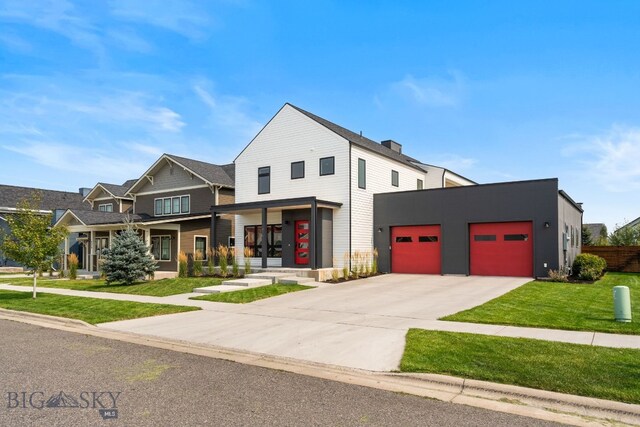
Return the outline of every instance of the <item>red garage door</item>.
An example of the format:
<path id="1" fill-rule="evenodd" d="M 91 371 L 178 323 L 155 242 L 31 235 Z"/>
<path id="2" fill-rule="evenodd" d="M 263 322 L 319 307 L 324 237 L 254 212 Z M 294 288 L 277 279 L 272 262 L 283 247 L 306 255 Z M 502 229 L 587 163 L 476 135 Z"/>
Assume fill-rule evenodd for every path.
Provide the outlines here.
<path id="1" fill-rule="evenodd" d="M 533 259 L 532 222 L 509 222 L 507 223 L 487 223 L 470 225 L 470 275 L 533 277 Z"/>
<path id="2" fill-rule="evenodd" d="M 440 274 L 441 270 L 440 239 L 441 234 L 439 225 L 425 225 L 421 226 L 410 226 L 392 227 L 391 232 L 391 249 L 392 272 L 397 273 Z"/>

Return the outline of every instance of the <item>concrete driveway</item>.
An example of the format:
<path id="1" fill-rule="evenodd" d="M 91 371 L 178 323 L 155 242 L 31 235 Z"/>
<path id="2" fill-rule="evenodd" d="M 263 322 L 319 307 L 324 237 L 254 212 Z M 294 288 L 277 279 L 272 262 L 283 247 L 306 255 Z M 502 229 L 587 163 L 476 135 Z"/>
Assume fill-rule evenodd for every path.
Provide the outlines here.
<path id="1" fill-rule="evenodd" d="M 244 305 L 213 303 L 203 311 L 192 312 L 102 324 L 103 328 L 150 335 L 309 361 L 376 371 L 397 370 L 403 350 L 406 331 L 412 327 L 425 327 L 431 329 L 437 318 L 479 305 L 505 293 L 531 280 L 526 278 L 439 276 L 390 274 L 344 284 L 324 285 L 315 289 L 293 293 Z"/>

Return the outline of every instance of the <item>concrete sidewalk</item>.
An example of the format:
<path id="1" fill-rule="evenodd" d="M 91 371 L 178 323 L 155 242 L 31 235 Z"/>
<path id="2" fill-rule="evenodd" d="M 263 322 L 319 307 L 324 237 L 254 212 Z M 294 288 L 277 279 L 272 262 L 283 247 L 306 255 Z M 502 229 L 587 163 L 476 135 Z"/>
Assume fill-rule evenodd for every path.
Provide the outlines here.
<path id="1" fill-rule="evenodd" d="M 270 355 L 371 371 L 391 371 L 397 369 L 404 349 L 406 332 L 410 328 L 529 338 L 588 345 L 628 348 L 640 348 L 640 336 L 557 330 L 548 329 L 438 321 L 438 317 L 478 305 L 522 284 L 523 281 L 494 278 L 417 277 L 389 275 L 346 284 L 324 286 L 320 288 L 288 294 L 248 304 L 229 304 L 189 300 L 190 294 L 160 297 L 40 288 L 39 292 L 108 299 L 195 306 L 202 307 L 202 311 L 175 314 L 101 324 L 101 328 Z M 30 292 L 30 287 L 0 285 L 0 289 Z"/>

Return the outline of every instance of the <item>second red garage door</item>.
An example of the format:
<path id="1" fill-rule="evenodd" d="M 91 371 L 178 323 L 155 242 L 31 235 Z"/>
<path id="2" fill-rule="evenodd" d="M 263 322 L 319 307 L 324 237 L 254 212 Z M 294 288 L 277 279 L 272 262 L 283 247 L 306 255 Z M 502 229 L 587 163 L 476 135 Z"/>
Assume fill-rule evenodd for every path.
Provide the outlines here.
<path id="1" fill-rule="evenodd" d="M 439 225 L 423 225 L 419 226 L 406 226 L 392 227 L 391 232 L 391 256 L 392 264 L 391 268 L 393 273 L 436 274 L 441 274 L 441 260 L 440 247 L 441 233 Z"/>
<path id="2" fill-rule="evenodd" d="M 533 255 L 532 222 L 507 222 L 505 223 L 486 223 L 470 225 L 470 275 L 527 277 L 533 277 Z"/>

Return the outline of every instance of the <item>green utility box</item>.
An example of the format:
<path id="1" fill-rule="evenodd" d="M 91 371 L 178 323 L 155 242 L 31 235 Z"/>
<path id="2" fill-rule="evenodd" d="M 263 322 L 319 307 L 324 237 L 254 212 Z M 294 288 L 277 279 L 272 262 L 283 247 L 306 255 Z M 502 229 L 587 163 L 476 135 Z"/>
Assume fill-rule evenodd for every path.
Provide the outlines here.
<path id="1" fill-rule="evenodd" d="M 628 286 L 615 286 L 613 290 L 614 308 L 615 320 L 619 322 L 631 322 L 632 318 L 631 309 L 630 292 Z"/>

